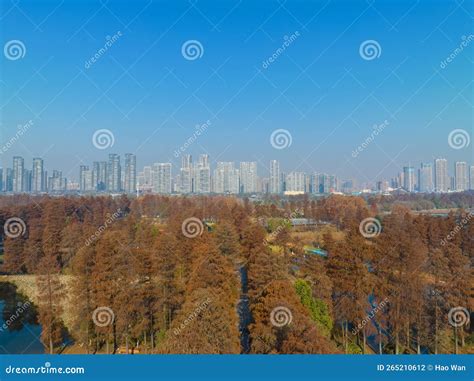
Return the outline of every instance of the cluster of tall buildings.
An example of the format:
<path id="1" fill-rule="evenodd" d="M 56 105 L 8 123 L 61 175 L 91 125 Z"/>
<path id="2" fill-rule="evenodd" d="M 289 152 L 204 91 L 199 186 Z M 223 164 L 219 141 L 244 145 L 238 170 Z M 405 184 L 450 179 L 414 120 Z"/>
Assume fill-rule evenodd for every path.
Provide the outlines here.
<path id="1" fill-rule="evenodd" d="M 186 194 L 195 193 L 199 194 L 212 193 L 232 194 L 245 193 L 254 193 L 259 192 L 256 162 L 242 162 L 238 169 L 233 162 L 218 162 L 214 171 L 211 172 L 210 160 L 208 155 L 204 154 L 199 156 L 197 162 L 193 162 L 192 155 L 182 155 L 181 166 L 177 175 L 173 179 L 171 171 L 172 163 L 156 163 L 150 166 L 145 166 L 142 172 L 138 173 L 138 188 L 141 192 L 148 193 L 175 193 Z"/>
<path id="2" fill-rule="evenodd" d="M 279 194 L 328 193 L 337 189 L 337 180 L 335 176 L 323 174 L 315 174 L 309 177 L 303 172 L 291 172 L 286 174 L 281 171 L 279 161 L 271 160 L 269 177 L 258 177 L 257 162 L 241 162 L 237 165 L 233 162 L 217 162 L 215 169 L 211 170 L 209 155 L 200 155 L 197 162 L 193 162 L 192 155 L 182 155 L 181 166 L 176 176 L 172 178 L 171 169 L 171 163 L 157 163 L 151 166 L 146 166 L 143 171 L 138 174 L 138 187 L 141 192 L 148 193 L 169 193 L 188 194 L 192 193 L 203 194 L 207 193 L 228 194 L 244 194 L 267 193 Z M 167 167 L 164 175 L 160 176 L 160 168 Z"/>
<path id="3" fill-rule="evenodd" d="M 137 188 L 136 161 L 136 155 L 130 153 L 126 153 L 122 164 L 120 155 L 116 154 L 109 154 L 108 161 L 99 161 L 93 162 L 92 167 L 85 165 L 81 165 L 79 169 L 79 191 L 84 192 L 135 193 Z"/>
<path id="4" fill-rule="evenodd" d="M 27 168 L 23 157 L 17 156 L 13 157 L 13 168 L 0 169 L 0 190 L 4 192 L 15 193 L 61 193 L 69 191 L 91 192 L 128 193 L 132 193 L 136 191 L 136 156 L 132 154 L 125 154 L 125 160 L 122 167 L 120 156 L 116 154 L 109 154 L 109 161 L 103 161 L 93 162 L 92 168 L 87 165 L 81 165 L 79 169 L 79 182 L 68 181 L 59 170 L 53 170 L 50 177 L 44 166 L 44 162 L 42 158 L 33 158 L 31 169 Z"/>
<path id="5" fill-rule="evenodd" d="M 67 190 L 67 179 L 63 177 L 62 172 L 58 170 L 53 170 L 50 177 L 44 167 L 44 162 L 42 158 L 33 158 L 31 170 L 25 167 L 24 157 L 16 156 L 13 159 L 13 164 L 12 168 L 0 169 L 0 191 L 4 192 L 21 193 L 33 193 L 56 192 L 62 192 Z"/>
<path id="6" fill-rule="evenodd" d="M 474 190 L 474 165 L 468 166 L 467 162 L 455 162 L 453 175 L 449 176 L 447 159 L 437 159 L 432 163 L 423 163 L 416 169 L 412 166 L 403 167 L 403 171 L 389 181 L 379 181 L 368 189 L 359 189 L 353 180 L 339 180 L 336 176 L 323 173 L 308 174 L 301 171 L 294 171 L 286 173 L 281 170 L 279 161 L 271 160 L 269 164 L 269 177 L 258 177 L 257 161 L 240 162 L 237 166 L 234 162 L 217 162 L 212 171 L 209 155 L 201 154 L 195 162 L 191 155 L 182 155 L 180 169 L 173 175 L 172 163 L 155 163 L 149 166 L 145 166 L 141 172 L 137 172 L 137 159 L 135 154 L 125 153 L 123 162 L 119 154 L 109 154 L 107 161 L 96 161 L 90 165 L 81 165 L 79 169 L 79 181 L 68 181 L 59 170 L 53 170 L 50 174 L 45 170 L 43 158 L 33 158 L 31 169 L 25 167 L 24 159 L 19 156 L 13 157 L 13 168 L 0 169 L 0 191 L 11 193 L 57 193 L 70 192 L 91 193 L 104 192 L 114 194 L 122 193 L 133 194 L 155 193 L 160 194 L 251 194 L 262 193 L 296 195 L 303 194 L 356 193 L 362 191 L 389 192 L 393 190 L 402 189 L 408 192 L 420 192 L 424 193 Z"/>
<path id="7" fill-rule="evenodd" d="M 455 162 L 452 176 L 449 175 L 448 168 L 448 164 L 447 160 L 443 158 L 439 158 L 432 163 L 421 163 L 420 167 L 416 170 L 413 166 L 407 166 L 403 168 L 403 172 L 396 178 L 392 180 L 391 188 L 402 188 L 408 192 L 422 192 L 420 193 L 459 191 L 474 190 L 474 165 L 468 166 L 467 162 Z"/>

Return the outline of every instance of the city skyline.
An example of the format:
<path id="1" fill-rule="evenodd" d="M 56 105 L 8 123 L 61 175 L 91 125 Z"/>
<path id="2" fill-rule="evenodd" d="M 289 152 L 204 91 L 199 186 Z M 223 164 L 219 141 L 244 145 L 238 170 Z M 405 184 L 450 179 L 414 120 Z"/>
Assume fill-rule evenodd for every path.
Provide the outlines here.
<path id="1" fill-rule="evenodd" d="M 181 165 L 173 169 L 173 164 L 157 162 L 146 165 L 139 171 L 137 165 L 137 155 L 125 152 L 123 162 L 120 154 L 110 153 L 107 160 L 95 161 L 91 165 L 83 164 L 78 167 L 79 174 L 78 179 L 64 177 L 62 171 L 53 168 L 49 174 L 41 157 L 33 158 L 31 170 L 27 166 L 23 157 L 14 155 L 11 168 L 0 168 L 0 191 L 8 193 L 59 193 L 69 191 L 84 193 L 94 193 L 99 192 L 133 194 L 153 193 L 164 194 L 249 194 L 264 193 L 293 195 L 309 193 L 316 194 L 344 193 L 349 194 L 371 191 L 384 193 L 401 189 L 407 192 L 440 193 L 474 190 L 474 162 L 456 161 L 451 171 L 449 167 L 448 160 L 444 158 L 437 158 L 433 162 L 423 161 L 416 167 L 409 165 L 403 167 L 402 171 L 387 179 L 381 178 L 369 184 L 360 184 L 353 178 L 342 178 L 324 171 L 311 172 L 282 170 L 279 160 L 271 160 L 263 173 L 258 171 L 259 163 L 255 161 L 242 161 L 237 163 L 230 161 L 219 161 L 213 166 L 208 154 L 200 154 L 195 162 L 191 154 L 181 155 Z"/>

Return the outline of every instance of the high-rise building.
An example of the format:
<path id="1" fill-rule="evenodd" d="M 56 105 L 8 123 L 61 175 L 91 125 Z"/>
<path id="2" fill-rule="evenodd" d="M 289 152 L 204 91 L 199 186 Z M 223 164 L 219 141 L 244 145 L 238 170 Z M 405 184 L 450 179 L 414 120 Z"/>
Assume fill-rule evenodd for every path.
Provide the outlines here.
<path id="1" fill-rule="evenodd" d="M 257 162 L 240 162 L 240 193 L 253 193 L 257 192 Z"/>
<path id="2" fill-rule="evenodd" d="M 471 166 L 470 167 L 470 186 L 469 188 L 470 190 L 474 190 L 474 165 L 473 165 Z"/>
<path id="3" fill-rule="evenodd" d="M 11 168 L 7 168 L 6 170 L 5 189 L 6 192 L 13 192 L 13 177 L 14 179 L 13 169 Z"/>
<path id="4" fill-rule="evenodd" d="M 140 186 L 143 191 L 150 192 L 153 190 L 153 171 L 152 166 L 145 166 L 143 170 L 143 179 L 140 183 Z"/>
<path id="5" fill-rule="evenodd" d="M 210 159 L 208 154 L 201 154 L 199 157 L 199 165 L 203 167 L 210 167 Z"/>
<path id="6" fill-rule="evenodd" d="M 94 177 L 93 172 L 93 170 L 90 170 L 89 166 L 83 165 L 81 165 L 80 167 L 79 188 L 80 192 L 88 192 L 95 191 L 95 188 L 93 182 Z"/>
<path id="7" fill-rule="evenodd" d="M 23 174 L 23 189 L 22 191 L 27 193 L 31 192 L 32 188 L 32 170 L 24 169 Z"/>
<path id="8" fill-rule="evenodd" d="M 107 189 L 108 181 L 107 173 L 108 163 L 105 161 L 102 161 L 98 162 L 93 162 L 92 177 L 92 182 L 93 190 L 100 191 L 104 191 Z"/>
<path id="9" fill-rule="evenodd" d="M 136 155 L 129 153 L 125 154 L 125 162 L 124 185 L 124 191 L 127 193 L 134 193 L 136 190 L 136 183 L 137 179 L 136 170 Z"/>
<path id="10" fill-rule="evenodd" d="M 433 171 L 432 164 L 430 163 L 421 163 L 421 166 L 419 170 L 418 183 L 418 188 L 419 192 L 428 193 L 434 192 Z"/>
<path id="11" fill-rule="evenodd" d="M 390 184 L 391 184 L 391 188 L 396 189 L 400 188 L 400 181 L 399 176 L 392 178 Z"/>
<path id="12" fill-rule="evenodd" d="M 303 172 L 290 172 L 286 177 L 286 192 L 292 192 L 303 193 L 305 192 L 306 184 L 306 174 Z"/>
<path id="13" fill-rule="evenodd" d="M 464 191 L 468 189 L 468 171 L 467 169 L 468 167 L 466 162 L 456 162 L 455 165 L 455 190 L 458 191 Z"/>
<path id="14" fill-rule="evenodd" d="M 218 162 L 216 170 L 214 172 L 214 193 L 224 193 L 237 194 L 239 191 L 239 172 L 234 166 L 234 162 Z"/>
<path id="15" fill-rule="evenodd" d="M 192 156 L 190 155 L 182 155 L 182 161 L 179 178 L 179 192 L 184 194 L 193 193 L 193 177 Z"/>
<path id="16" fill-rule="evenodd" d="M 13 157 L 13 170 L 12 187 L 12 191 L 16 193 L 20 193 L 24 191 L 23 181 L 24 179 L 24 161 L 23 157 L 22 157 L 17 156 Z"/>
<path id="17" fill-rule="evenodd" d="M 319 175 L 318 173 L 314 173 L 309 177 L 311 177 L 310 181 L 311 193 L 313 194 L 317 194 L 322 193 L 324 192 L 320 192 Z"/>
<path id="18" fill-rule="evenodd" d="M 188 154 L 184 155 L 182 157 L 181 163 L 182 161 L 181 168 L 191 168 L 192 166 L 192 155 Z"/>
<path id="19" fill-rule="evenodd" d="M 45 188 L 44 179 L 44 173 L 43 160 L 40 158 L 33 158 L 32 177 L 32 192 L 38 193 L 43 192 Z"/>
<path id="20" fill-rule="evenodd" d="M 194 170 L 194 193 L 210 193 L 211 189 L 211 178 L 210 173 L 211 175 L 210 166 L 209 155 L 205 154 L 200 155 L 197 165 Z"/>
<path id="21" fill-rule="evenodd" d="M 319 173 L 314 173 L 310 179 L 310 186 L 312 194 L 327 194 L 333 192 L 337 190 L 337 180 L 336 176 L 322 173 L 318 174 Z"/>
<path id="22" fill-rule="evenodd" d="M 62 177 L 62 172 L 57 170 L 53 170 L 52 176 L 48 178 L 48 187 L 49 191 L 54 192 L 58 192 L 65 191 L 66 189 L 66 181 L 67 180 Z"/>
<path id="23" fill-rule="evenodd" d="M 153 189 L 154 193 L 167 194 L 171 193 L 171 163 L 154 163 L 153 166 Z"/>
<path id="24" fill-rule="evenodd" d="M 445 159 L 440 158 L 435 160 L 435 191 L 438 192 L 447 192 L 449 187 L 449 180 L 448 173 L 447 160 Z"/>
<path id="25" fill-rule="evenodd" d="M 109 160 L 107 170 L 107 190 L 110 192 L 121 192 L 121 171 L 120 156 L 117 154 L 109 154 Z"/>
<path id="26" fill-rule="evenodd" d="M 280 169 L 280 165 L 278 161 L 276 160 L 271 160 L 270 163 L 270 172 L 269 187 L 270 193 L 277 194 L 281 193 L 282 191 L 281 176 Z"/>
<path id="27" fill-rule="evenodd" d="M 403 168 L 403 188 L 408 192 L 413 192 L 415 189 L 415 171 L 413 167 L 409 166 Z"/>

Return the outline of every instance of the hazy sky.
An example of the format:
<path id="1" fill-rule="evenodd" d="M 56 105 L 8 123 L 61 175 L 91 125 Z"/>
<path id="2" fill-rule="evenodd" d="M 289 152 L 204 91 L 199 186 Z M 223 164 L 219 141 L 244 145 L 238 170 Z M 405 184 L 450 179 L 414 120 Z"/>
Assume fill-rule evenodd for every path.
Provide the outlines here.
<path id="1" fill-rule="evenodd" d="M 172 154 L 194 134 L 197 124 L 211 123 L 185 151 L 191 154 L 209 153 L 212 161 L 259 161 L 259 175 L 267 176 L 269 159 L 280 159 L 283 170 L 322 171 L 366 182 L 394 176 L 405 165 L 446 157 L 451 172 L 456 159 L 474 164 L 473 107 L 473 72 L 474 32 L 472 28 L 473 2 L 467 1 L 250 1 L 40 1 L 0 2 L 0 33 L 2 45 L 0 95 L 2 145 L 17 134 L 18 126 L 32 120 L 33 124 L 11 147 L 0 155 L 2 167 L 11 167 L 11 156 L 23 155 L 29 168 L 33 156 L 43 156 L 47 170 L 60 169 L 71 178 L 77 178 L 79 163 L 91 164 L 93 160 L 106 160 L 109 153 L 137 153 L 139 167 L 156 162 L 172 161 L 175 171 L 180 161 Z M 108 129 L 113 133 L 114 145 L 106 149 L 96 149 L 92 137 L 98 129 Z M 292 141 L 285 149 L 274 149 L 269 138 L 278 128 Z M 461 138 L 471 139 L 455 149 L 448 142 L 449 133 L 460 128 Z M 371 134 L 375 139 L 356 155 L 352 154 Z M 373 136 L 373 126 L 385 122 L 389 124 Z M 190 49 L 183 47 L 190 40 Z"/>

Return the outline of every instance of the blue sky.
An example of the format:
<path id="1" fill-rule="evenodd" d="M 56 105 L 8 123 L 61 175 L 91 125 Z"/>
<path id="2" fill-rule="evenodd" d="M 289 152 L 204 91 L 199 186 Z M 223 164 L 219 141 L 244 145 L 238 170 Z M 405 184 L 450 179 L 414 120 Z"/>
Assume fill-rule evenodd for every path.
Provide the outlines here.
<path id="1" fill-rule="evenodd" d="M 284 170 L 322 171 L 365 182 L 393 177 L 403 166 L 442 157 L 449 159 L 451 171 L 456 159 L 474 164 L 473 108 L 473 3 L 467 1 L 158 1 L 2 1 L 0 7 L 0 33 L 2 48 L 10 41 L 19 39 L 25 46 L 24 58 L 13 60 L 1 55 L 0 77 L 1 136 L 3 143 L 15 135 L 18 125 L 33 119 L 34 125 L 0 157 L 3 168 L 11 165 L 12 155 L 23 155 L 29 167 L 32 156 L 44 157 L 47 169 L 60 169 L 77 179 L 79 164 L 107 158 L 108 153 L 137 153 L 139 167 L 156 162 L 172 161 L 176 169 L 179 162 L 172 154 L 194 133 L 196 126 L 209 120 L 211 124 L 185 152 L 192 154 L 208 153 L 213 161 L 259 161 L 259 175 L 266 176 L 269 159 L 279 159 Z M 109 129 L 114 135 L 114 146 L 98 150 L 92 143 L 92 136 L 97 129 Z M 284 149 L 275 149 L 270 143 L 270 136 L 275 129 L 285 129 L 291 134 L 292 145 Z M 455 128 L 467 131 L 471 144 L 459 150 L 448 145 L 448 136 Z M 387 120 L 390 124 L 355 158 L 350 155 L 371 133 L 375 124 L 379 125 Z M 182 46 L 188 40 L 198 40 L 202 47 L 202 56 L 190 61 L 182 55 Z M 379 45 L 379 56 L 369 60 L 360 55 L 360 45 L 372 39 Z M 115 34 L 114 41 L 93 65 L 85 65 Z M 286 39 L 292 40 L 281 53 L 276 53 Z M 266 67 L 262 63 L 275 53 L 276 58 Z M 441 63 L 452 54 L 456 55 L 442 68 Z M 463 41 L 467 42 L 458 53 L 454 53 Z"/>

